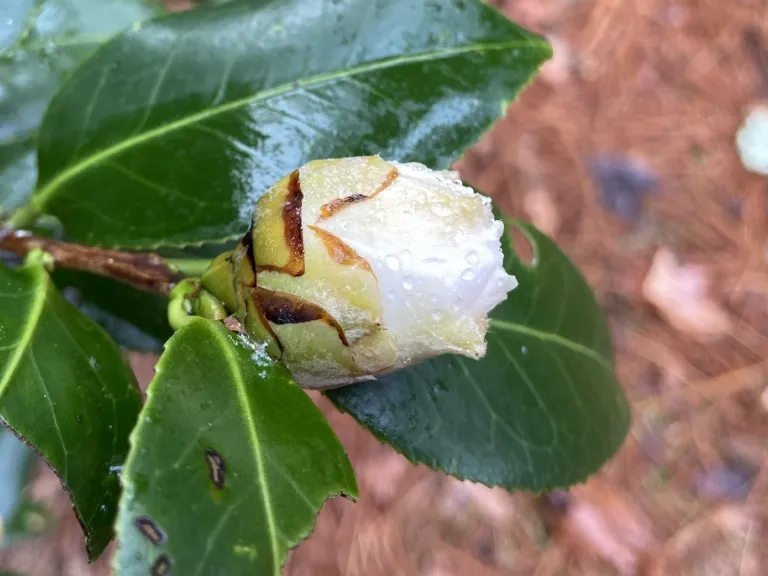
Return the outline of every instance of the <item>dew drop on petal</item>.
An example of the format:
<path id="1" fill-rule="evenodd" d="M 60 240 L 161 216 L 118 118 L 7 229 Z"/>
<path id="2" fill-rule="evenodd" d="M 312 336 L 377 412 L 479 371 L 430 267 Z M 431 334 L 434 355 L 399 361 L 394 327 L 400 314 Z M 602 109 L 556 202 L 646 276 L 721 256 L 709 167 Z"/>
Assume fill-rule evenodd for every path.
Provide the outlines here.
<path id="1" fill-rule="evenodd" d="M 394 290 L 389 290 L 387 293 L 387 297 L 391 300 L 393 300 L 396 298 L 396 294 Z"/>
<path id="2" fill-rule="evenodd" d="M 411 277 L 406 275 L 403 279 L 402 286 L 405 290 L 411 290 L 413 287 L 413 281 Z"/>
<path id="3" fill-rule="evenodd" d="M 474 265 L 478 263 L 479 259 L 477 254 L 473 249 L 466 254 L 466 260 L 470 265 Z"/>
<path id="4" fill-rule="evenodd" d="M 438 311 L 434 311 L 433 313 L 432 311 L 431 317 L 436 321 L 437 321 L 441 320 L 442 316 L 442 312 Z"/>
<path id="5" fill-rule="evenodd" d="M 462 272 L 461 277 L 463 280 L 470 281 L 474 278 L 475 275 L 473 270 L 469 268 L 467 268 Z"/>
<path id="6" fill-rule="evenodd" d="M 437 294 L 432 294 L 430 297 L 430 301 L 434 303 L 437 303 L 439 300 L 439 298 Z"/>
<path id="7" fill-rule="evenodd" d="M 399 270 L 400 266 L 400 261 L 397 257 L 393 255 L 388 255 L 385 260 L 386 264 L 391 270 L 395 271 Z"/>

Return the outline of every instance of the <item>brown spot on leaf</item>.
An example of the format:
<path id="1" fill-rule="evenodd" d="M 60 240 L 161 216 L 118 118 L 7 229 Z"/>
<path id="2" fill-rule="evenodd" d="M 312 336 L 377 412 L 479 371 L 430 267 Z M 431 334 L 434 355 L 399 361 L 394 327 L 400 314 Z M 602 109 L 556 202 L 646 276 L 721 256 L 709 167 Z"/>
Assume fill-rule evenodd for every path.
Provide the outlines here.
<path id="1" fill-rule="evenodd" d="M 150 574 L 153 576 L 166 576 L 171 573 L 171 562 L 170 557 L 166 554 L 161 554 L 156 560 L 152 566 Z"/>
<path id="2" fill-rule="evenodd" d="M 308 227 L 318 236 L 323 243 L 328 253 L 332 259 L 340 264 L 347 266 L 355 266 L 363 268 L 372 274 L 374 273 L 368 262 L 357 254 L 356 251 L 349 246 L 336 236 L 315 226 L 309 225 Z"/>
<path id="3" fill-rule="evenodd" d="M 294 324 L 315 321 L 322 321 L 334 328 L 337 332 L 344 347 L 349 345 L 343 330 L 336 320 L 321 307 L 304 299 L 292 294 L 278 291 L 273 291 L 255 287 L 253 289 L 254 299 L 268 321 L 278 325 Z"/>
<path id="4" fill-rule="evenodd" d="M 223 457 L 217 452 L 210 448 L 205 449 L 205 457 L 209 470 L 211 480 L 217 489 L 223 489 L 225 480 L 226 468 Z"/>
<path id="5" fill-rule="evenodd" d="M 397 168 L 392 168 L 383 181 L 370 195 L 355 194 L 345 197 L 332 200 L 321 207 L 320 212 L 319 221 L 329 218 L 346 207 L 364 200 L 373 198 L 393 183 L 399 174 Z"/>
<path id="6" fill-rule="evenodd" d="M 299 176 L 299 171 L 295 170 L 290 176 L 287 186 L 287 194 L 282 209 L 282 216 L 284 223 L 284 238 L 289 249 L 289 258 L 288 263 L 282 266 L 268 265 L 260 265 L 256 269 L 260 271 L 270 270 L 284 273 L 294 276 L 302 276 L 305 270 L 303 234 L 302 229 L 302 210 L 303 196 Z M 253 256 L 253 247 L 251 238 L 251 257 Z"/>
<path id="7" fill-rule="evenodd" d="M 158 546 L 165 542 L 165 535 L 163 532 L 154 520 L 145 516 L 136 518 L 135 524 L 144 537 L 148 539 L 153 545 Z"/>

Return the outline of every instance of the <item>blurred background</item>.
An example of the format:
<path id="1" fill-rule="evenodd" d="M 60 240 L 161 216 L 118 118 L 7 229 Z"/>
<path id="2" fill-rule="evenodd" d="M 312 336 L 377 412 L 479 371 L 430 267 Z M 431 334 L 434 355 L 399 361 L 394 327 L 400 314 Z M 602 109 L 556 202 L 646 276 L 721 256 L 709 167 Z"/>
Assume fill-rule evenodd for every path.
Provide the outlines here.
<path id="1" fill-rule="evenodd" d="M 743 168 L 735 136 L 748 115 L 768 103 L 768 0 L 509 0 L 493 2 L 513 20 L 550 38 L 556 54 L 530 88 L 509 108 L 508 115 L 456 165 L 466 180 L 494 197 L 509 213 L 529 219 L 554 238 L 582 270 L 608 313 L 616 343 L 620 378 L 633 404 L 634 422 L 629 439 L 617 457 L 585 485 L 549 495 L 513 494 L 459 481 L 409 463 L 314 395 L 340 436 L 359 475 L 361 497 L 357 505 L 341 499 L 326 503 L 312 536 L 290 558 L 286 572 L 290 576 L 329 575 L 359 576 L 420 575 L 434 576 L 559 575 L 768 575 L 768 252 L 767 248 L 768 180 Z M 109 554 L 89 567 L 82 546 L 82 534 L 55 475 L 33 459 L 13 477 L 0 478 L 1 486 L 24 486 L 25 503 L 5 529 L 8 533 L 42 534 L 0 549 L 0 568 L 34 576 L 109 575 Z M 135 354 L 130 358 L 144 384 L 151 378 L 154 357 Z M 15 443 L 0 435 L 0 458 L 26 458 Z M 0 517 L 8 503 L 0 492 Z"/>

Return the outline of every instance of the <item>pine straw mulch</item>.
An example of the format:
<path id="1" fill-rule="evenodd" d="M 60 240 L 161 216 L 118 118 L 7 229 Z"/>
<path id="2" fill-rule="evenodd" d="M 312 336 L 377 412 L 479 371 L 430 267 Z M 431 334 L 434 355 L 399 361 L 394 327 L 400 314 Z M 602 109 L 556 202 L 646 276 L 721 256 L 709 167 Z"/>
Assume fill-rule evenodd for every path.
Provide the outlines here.
<path id="1" fill-rule="evenodd" d="M 318 398 L 343 441 L 360 476 L 361 498 L 356 505 L 337 498 L 323 508 L 313 535 L 290 557 L 287 575 L 367 576 L 402 575 L 456 576 L 602 574 L 760 575 L 768 572 L 768 551 L 763 544 L 768 533 L 768 396 L 766 374 L 768 354 L 768 275 L 766 271 L 766 181 L 743 170 L 734 149 L 735 133 L 749 105 L 768 96 L 768 4 L 761 0 L 509 0 L 496 3 L 514 20 L 555 40 L 556 59 L 510 109 L 508 115 L 458 163 L 464 178 L 495 197 L 509 213 L 529 218 L 552 234 L 583 271 L 607 310 L 615 335 L 620 375 L 635 410 L 631 436 L 618 456 L 587 484 L 549 498 L 507 493 L 453 480 L 421 467 L 413 467 Z M 643 282 L 660 246 L 713 277 L 711 295 L 729 329 L 715 336 L 677 329 L 644 297 Z M 36 576 L 108 574 L 107 558 L 86 569 L 78 528 L 50 473 L 37 479 L 36 492 L 54 505 L 63 528 L 47 539 L 30 542 L 0 556 L 0 567 L 16 567 Z M 605 210 L 588 165 L 593 158 L 619 154 L 632 159 L 659 178 L 658 193 L 645 196 L 639 216 L 630 223 Z M 152 359 L 138 359 L 146 378 Z"/>

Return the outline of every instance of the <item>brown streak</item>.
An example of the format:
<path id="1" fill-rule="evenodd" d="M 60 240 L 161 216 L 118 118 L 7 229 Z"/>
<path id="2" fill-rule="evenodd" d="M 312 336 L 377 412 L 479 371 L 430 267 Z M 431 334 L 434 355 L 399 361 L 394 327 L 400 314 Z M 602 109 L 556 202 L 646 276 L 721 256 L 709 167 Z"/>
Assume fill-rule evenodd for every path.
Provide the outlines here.
<path id="1" fill-rule="evenodd" d="M 281 357 L 284 352 L 284 348 L 279 338 L 272 327 L 265 314 L 262 308 L 261 302 L 255 297 L 254 299 L 255 308 L 262 324 L 269 333 L 277 345 L 280 351 Z"/>
<path id="2" fill-rule="evenodd" d="M 254 299 L 268 321 L 278 325 L 282 325 L 321 321 L 331 326 L 337 331 L 339 338 L 344 346 L 348 348 L 349 344 L 342 328 L 336 320 L 321 307 L 295 295 L 284 292 L 267 290 L 259 287 L 253 288 Z"/>
<path id="3" fill-rule="evenodd" d="M 373 198 L 393 183 L 399 174 L 397 168 L 392 168 L 378 188 L 374 192 L 369 195 L 355 194 L 345 197 L 332 200 L 321 207 L 318 221 L 324 220 L 332 216 L 346 207 L 364 200 Z"/>
<path id="4" fill-rule="evenodd" d="M 375 276 L 374 272 L 368 262 L 357 254 L 357 252 L 336 236 L 324 230 L 309 224 L 308 226 L 320 239 L 323 243 L 330 257 L 339 264 L 347 266 L 356 266 L 364 269 Z"/>
<path id="5" fill-rule="evenodd" d="M 245 248 L 246 256 L 250 263 L 252 269 L 254 273 L 254 278 L 256 275 L 256 265 L 253 241 L 253 222 L 251 222 L 247 232 L 241 241 L 241 245 Z"/>
<path id="6" fill-rule="evenodd" d="M 284 221 L 284 237 L 289 250 L 289 259 L 287 264 L 283 266 L 267 265 L 261 265 L 257 267 L 258 271 L 270 270 L 285 273 L 295 277 L 303 275 L 305 271 L 303 234 L 302 227 L 302 209 L 303 197 L 298 170 L 294 170 L 289 178 L 287 195 L 282 210 L 282 217 Z"/>

